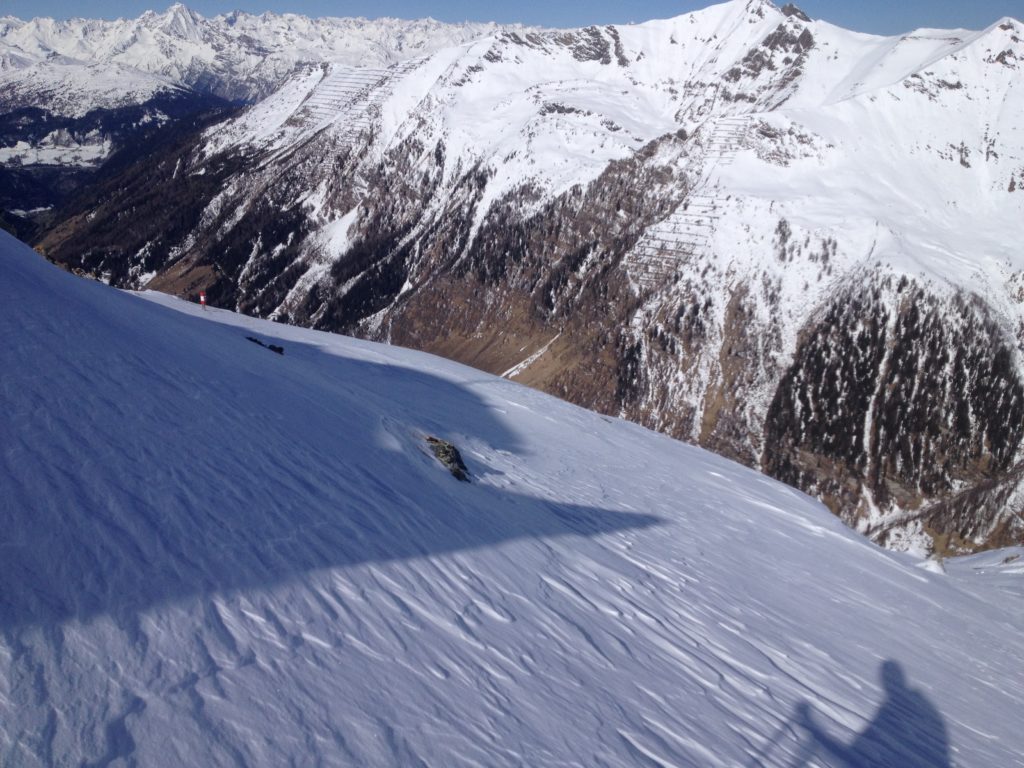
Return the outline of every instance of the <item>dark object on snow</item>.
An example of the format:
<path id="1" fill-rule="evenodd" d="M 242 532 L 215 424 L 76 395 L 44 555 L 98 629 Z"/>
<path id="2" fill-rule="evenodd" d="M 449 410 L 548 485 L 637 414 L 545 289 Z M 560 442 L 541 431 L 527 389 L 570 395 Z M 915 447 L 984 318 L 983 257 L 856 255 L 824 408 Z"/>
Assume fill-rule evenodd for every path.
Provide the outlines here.
<path id="1" fill-rule="evenodd" d="M 284 354 L 284 348 L 281 346 L 273 344 L 268 345 L 257 338 L 249 336 L 251 337 L 246 337 L 248 340 L 277 354 L 282 355 Z"/>
<path id="2" fill-rule="evenodd" d="M 426 439 L 434 455 L 451 473 L 457 480 L 469 482 L 468 470 L 457 448 L 451 443 L 428 435 Z"/>

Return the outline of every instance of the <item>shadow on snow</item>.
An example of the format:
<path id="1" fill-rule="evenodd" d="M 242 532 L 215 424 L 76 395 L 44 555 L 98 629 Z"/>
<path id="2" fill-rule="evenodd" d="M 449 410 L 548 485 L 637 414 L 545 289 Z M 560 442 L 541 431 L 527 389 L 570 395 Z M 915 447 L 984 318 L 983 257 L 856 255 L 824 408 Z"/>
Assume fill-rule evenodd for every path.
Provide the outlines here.
<path id="1" fill-rule="evenodd" d="M 870 723 L 848 743 L 817 722 L 807 702 L 798 705 L 793 720 L 785 725 L 751 765 L 783 765 L 793 768 L 821 765 L 833 768 L 951 768 L 948 733 L 943 717 L 926 696 L 909 685 L 902 667 L 897 661 L 887 660 L 880 665 L 880 674 L 884 697 Z M 772 762 L 772 754 L 794 724 L 800 726 L 800 733 L 804 736 L 795 759 L 786 761 L 781 751 L 774 758 L 782 762 Z"/>
<path id="2" fill-rule="evenodd" d="M 657 524 L 653 516 L 563 504 L 500 490 L 493 484 L 455 482 L 426 452 L 422 437 L 429 432 L 475 448 L 463 454 L 473 476 L 501 475 L 487 465 L 495 452 L 522 453 L 522 441 L 473 390 L 441 375 L 394 364 L 368 346 L 359 355 L 380 361 L 338 357 L 314 345 L 282 339 L 284 358 L 245 340 L 247 330 L 208 322 L 37 266 L 18 263 L 13 277 L 0 273 L 0 298 L 28 309 L 0 316 L 0 365 L 4 445 L 0 447 L 0 629 L 133 614 L 166 602 L 228 590 L 270 587 L 314 570 L 423 557 L 496 546 L 514 540 L 596 535 Z"/>

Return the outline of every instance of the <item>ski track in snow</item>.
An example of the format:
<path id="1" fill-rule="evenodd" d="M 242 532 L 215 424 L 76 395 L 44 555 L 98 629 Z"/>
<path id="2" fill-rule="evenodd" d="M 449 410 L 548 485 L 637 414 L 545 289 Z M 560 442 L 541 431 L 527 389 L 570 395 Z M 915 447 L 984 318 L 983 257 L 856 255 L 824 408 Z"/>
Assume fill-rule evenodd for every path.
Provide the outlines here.
<path id="1" fill-rule="evenodd" d="M 710 453 L 435 357 L 199 308 L 159 294 L 129 295 L 64 274 L 0 233 L 0 397 L 0 520 L 0 765 L 387 765 L 676 766 L 809 765 L 806 734 L 796 725 L 796 705 L 807 702 L 821 727 L 846 744 L 867 729 L 883 699 L 879 665 L 891 659 L 942 716 L 955 766 L 1022 766 L 1024 569 L 1005 551 L 957 562 L 941 575 L 861 540 L 814 500 Z M 425 434 L 452 439 L 468 463 L 473 483 L 457 483 L 426 453 Z M 891 765 L 914 766 L 928 745 L 901 742 Z M 282 357 L 245 340 L 248 334 L 285 347 Z"/>

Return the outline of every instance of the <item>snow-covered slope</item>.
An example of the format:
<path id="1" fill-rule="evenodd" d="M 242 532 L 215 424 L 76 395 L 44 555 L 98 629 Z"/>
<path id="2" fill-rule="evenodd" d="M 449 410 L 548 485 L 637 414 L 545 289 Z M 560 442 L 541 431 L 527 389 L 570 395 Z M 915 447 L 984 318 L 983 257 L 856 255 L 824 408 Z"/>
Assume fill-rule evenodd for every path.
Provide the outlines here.
<path id="1" fill-rule="evenodd" d="M 7 112 L 24 107 L 34 107 L 58 116 L 79 118 L 93 110 L 109 110 L 130 105 L 142 104 L 160 94 L 188 90 L 166 77 L 151 74 L 121 64 L 86 64 L 77 60 L 60 57 L 53 57 L 38 61 L 26 62 L 24 66 L 0 69 L 0 110 Z"/>
<path id="2" fill-rule="evenodd" d="M 1023 509 L 981 504 L 954 526 L 928 517 L 930 509 L 989 482 L 1002 483 L 1024 459 L 1024 257 L 1017 243 L 1024 214 L 1024 24 L 1006 18 L 981 31 L 920 30 L 897 38 L 855 34 L 763 0 L 735 0 L 669 20 L 566 31 L 505 31 L 393 66 L 355 68 L 339 63 L 304 69 L 267 99 L 208 131 L 194 145 L 140 165 L 112 194 L 88 201 L 41 244 L 56 259 L 120 285 L 187 293 L 203 286 L 220 306 L 324 329 L 353 332 L 445 354 L 712 448 L 816 494 L 852 525 L 894 546 L 966 551 L 1024 541 Z"/>
<path id="3" fill-rule="evenodd" d="M 832 765 L 827 736 L 851 747 L 855 765 L 913 766 L 1021 766 L 1024 629 L 1021 549 L 960 561 L 946 574 L 923 569 L 856 536 L 814 500 L 737 464 L 622 421 L 599 416 L 511 382 L 424 354 L 256 320 L 158 295 L 133 296 L 62 272 L 0 232 L 0 434 L 0 761 L 5 765 L 568 765 L 751 766 Z M 462 450 L 473 481 L 458 483 L 426 452 L 426 434 L 451 440 Z M 284 346 L 282 356 L 246 339 Z"/>

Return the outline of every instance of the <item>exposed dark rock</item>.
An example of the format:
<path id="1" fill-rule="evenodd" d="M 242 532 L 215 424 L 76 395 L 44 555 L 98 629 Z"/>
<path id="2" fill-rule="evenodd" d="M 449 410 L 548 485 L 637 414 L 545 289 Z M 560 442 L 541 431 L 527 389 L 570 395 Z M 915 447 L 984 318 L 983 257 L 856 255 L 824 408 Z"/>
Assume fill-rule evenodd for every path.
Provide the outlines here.
<path id="1" fill-rule="evenodd" d="M 246 339 L 279 355 L 284 355 L 284 349 L 282 346 L 273 344 L 267 344 L 255 337 L 249 336 Z"/>
<path id="2" fill-rule="evenodd" d="M 1015 62 L 1019 60 L 1014 50 L 1007 49 L 992 57 L 987 60 L 991 62 L 996 62 L 1013 69 L 1016 69 L 1017 67 Z"/>
<path id="3" fill-rule="evenodd" d="M 617 64 L 622 67 L 628 67 L 630 63 L 625 54 L 625 52 L 618 30 L 613 26 L 608 26 L 605 28 L 612 40 Z"/>
<path id="4" fill-rule="evenodd" d="M 551 114 L 557 114 L 568 115 L 573 114 L 588 115 L 592 113 L 575 107 L 568 106 L 558 103 L 549 102 L 544 104 L 539 113 L 543 116 Z"/>
<path id="5" fill-rule="evenodd" d="M 803 28 L 799 33 L 785 25 L 780 25 L 761 42 L 763 47 L 772 51 L 780 51 L 797 54 L 803 53 L 811 49 L 814 44 L 814 39 L 809 29 Z"/>
<path id="6" fill-rule="evenodd" d="M 753 81 L 765 78 L 770 81 L 755 92 L 746 92 L 741 88 L 735 92 L 723 91 L 721 95 L 731 101 L 748 101 L 752 103 L 765 100 L 774 108 L 784 102 L 789 94 L 787 89 L 801 73 L 806 62 L 807 54 L 814 46 L 815 42 L 811 32 L 797 23 L 789 21 L 781 24 L 763 39 L 761 44 L 749 50 L 740 62 L 725 73 L 724 80 L 739 86 L 743 80 Z"/>
<path id="7" fill-rule="evenodd" d="M 556 38 L 557 43 L 570 49 L 577 60 L 582 62 L 591 61 L 598 61 L 605 65 L 611 65 L 613 46 L 598 27 L 592 26 L 576 31 L 564 33 Z M 613 42 L 618 43 L 617 34 Z"/>
<path id="8" fill-rule="evenodd" d="M 426 440 L 432 452 L 439 462 L 447 468 L 458 481 L 469 482 L 469 472 L 457 448 L 451 443 L 429 435 Z"/>
<path id="9" fill-rule="evenodd" d="M 810 22 L 811 18 L 797 6 L 794 4 L 790 3 L 785 5 L 781 8 L 781 12 L 788 17 L 794 17 L 805 22 Z"/>

